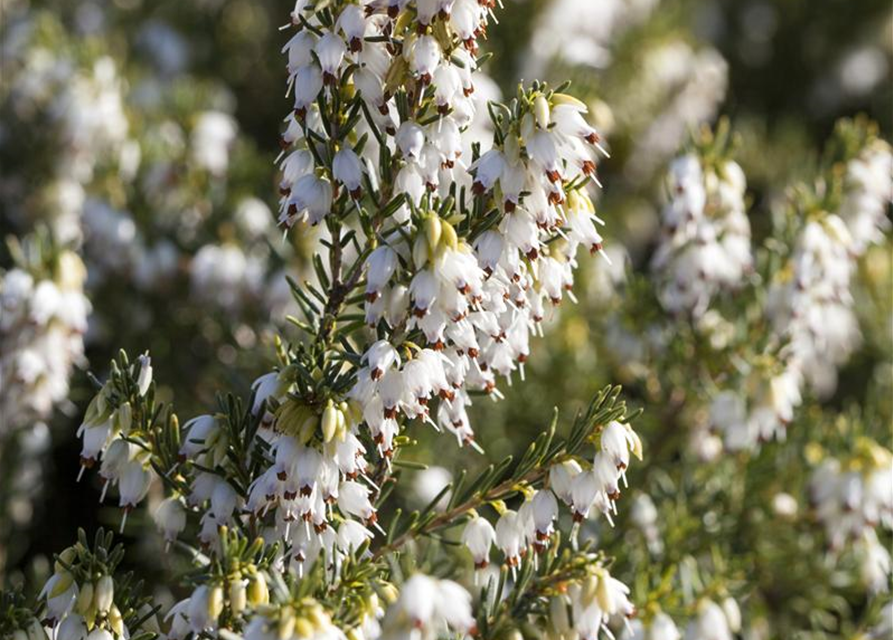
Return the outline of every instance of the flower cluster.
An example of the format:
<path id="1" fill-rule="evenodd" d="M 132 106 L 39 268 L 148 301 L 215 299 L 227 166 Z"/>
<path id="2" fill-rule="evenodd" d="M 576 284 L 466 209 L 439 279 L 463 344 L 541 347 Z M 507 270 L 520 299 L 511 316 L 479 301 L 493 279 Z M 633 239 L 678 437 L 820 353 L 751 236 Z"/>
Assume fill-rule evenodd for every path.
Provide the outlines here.
<path id="1" fill-rule="evenodd" d="M 103 482 L 102 501 L 110 487 L 118 486 L 119 505 L 124 511 L 121 525 L 123 529 L 127 513 L 135 507 L 145 498 L 154 475 L 150 465 L 150 452 L 147 445 L 139 439 L 149 418 L 142 409 L 142 400 L 148 393 L 152 385 L 153 371 L 149 356 L 140 356 L 136 363 L 127 365 L 124 372 L 116 371 L 89 404 L 83 421 L 77 433 L 82 442 L 80 478 L 85 469 L 99 465 L 99 474 Z"/>
<path id="2" fill-rule="evenodd" d="M 461 445 L 474 442 L 466 411 L 472 391 L 496 394 L 496 375 L 510 377 L 529 355 L 530 337 L 545 317 L 547 303 L 559 303 L 572 285 L 577 247 L 602 250 L 594 208 L 584 188 L 594 175 L 600 138 L 582 117 L 586 109 L 574 99 L 540 85 L 520 93 L 510 107 L 493 108 L 494 145 L 481 155 L 466 142 L 475 107 L 472 101 L 475 35 L 482 32 L 489 10 L 476 3 L 460 3 L 447 10 L 407 12 L 406 8 L 345 3 L 321 13 L 299 5 L 291 17 L 296 33 L 285 47 L 295 104 L 283 135 L 281 222 L 288 227 L 307 224 L 325 227 L 319 252 L 331 269 L 317 273 L 320 285 L 341 278 L 340 267 L 352 248 L 343 237 L 344 228 L 371 225 L 370 248 L 358 254 L 343 296 L 365 276 L 364 322 L 386 337 L 367 342 L 349 377 L 354 381 L 345 395 L 306 387 L 301 368 L 320 366 L 298 359 L 256 381 L 254 409 L 264 428 L 260 435 L 269 448 L 272 463 L 253 480 L 244 499 L 220 476 L 200 472 L 191 480 L 190 505 L 209 503 L 201 539 L 209 545 L 240 510 L 271 518 L 277 533 L 291 541 L 294 561 L 310 566 L 322 550 L 335 559 L 333 548 L 348 553 L 373 535 L 377 488 L 368 476 L 367 433 L 381 459 L 391 458 L 402 419 L 421 419 L 454 433 Z M 227 464 L 225 431 L 217 417 L 206 415 L 188 422 L 180 456 L 208 468 Z M 604 483 L 616 484 L 618 465 L 593 487 L 593 499 Z M 314 338 L 326 340 L 331 329 L 324 317 Z"/>
<path id="3" fill-rule="evenodd" d="M 870 244 L 883 238 L 887 207 L 893 196 L 893 159 L 885 142 L 866 136 L 860 125 L 844 123 L 839 127 L 839 136 L 845 139 L 848 132 L 859 132 L 861 145 L 858 152 L 846 163 L 846 172 L 836 199 L 827 194 L 794 193 L 796 213 L 806 218 L 797 228 L 791 251 L 782 268 L 772 273 L 764 311 L 773 327 L 771 352 L 756 356 L 745 363 L 742 389 L 722 391 L 713 398 L 710 408 L 710 424 L 724 434 L 726 446 L 733 450 L 752 449 L 760 442 L 783 436 L 808 385 L 818 397 L 827 397 L 836 390 L 838 370 L 861 344 L 862 337 L 856 312 L 853 288 L 858 261 Z"/>
<path id="4" fill-rule="evenodd" d="M 870 141 L 859 154 L 847 163 L 843 201 L 840 207 L 839 214 L 848 227 L 853 244 L 852 251 L 858 255 L 862 255 L 870 244 L 882 242 L 885 232 L 891 227 L 887 212 L 889 205 L 893 199 L 893 153 L 888 143 L 878 138 Z"/>
<path id="5" fill-rule="evenodd" d="M 182 539 L 195 515 L 201 552 L 211 558 L 191 594 L 170 612 L 171 639 L 238 629 L 246 638 L 341 637 L 343 631 L 372 640 L 475 632 L 471 595 L 458 584 L 413 571 L 384 609 L 367 593 L 360 608 L 336 623 L 335 608 L 303 599 L 321 580 L 353 586 L 352 571 L 380 571 L 385 585 L 393 579 L 376 563 L 380 555 L 473 516 L 462 537 L 481 569 L 495 543 L 514 575 L 529 577 L 540 559 L 557 570 L 559 501 L 569 505 L 575 523 L 601 512 L 611 522 L 631 455 L 641 458 L 641 443 L 615 402 L 620 389 L 605 390 L 575 422 L 574 436 L 551 447 L 554 425 L 540 436 L 523 466 L 483 476 L 464 498 L 444 486 L 423 512 L 401 527 L 398 515 L 385 531 L 379 524 L 379 507 L 413 420 L 453 433 L 459 444 L 477 447 L 467 411 L 473 393 L 500 397 L 496 382 L 521 370 L 550 307 L 571 296 L 578 248 L 603 252 L 590 190 L 603 146 L 580 101 L 541 83 L 521 88 L 510 104 L 488 104 L 489 129 L 476 125 L 477 38 L 484 34 L 492 6 L 476 0 L 359 3 L 340 0 L 318 8 L 300 0 L 291 15 L 292 35 L 284 49 L 294 107 L 283 126 L 279 221 L 287 230 L 314 238 L 314 279 L 291 288 L 305 319 L 292 318 L 303 339 L 289 345 L 277 344 L 280 368 L 256 379 L 248 405 L 221 399 L 221 411 L 195 417 L 182 425 L 155 403 L 149 356 L 131 363 L 122 355 L 91 405 L 80 431 L 83 467 L 98 465 L 106 489 L 116 485 L 124 515 L 145 497 L 152 481 L 159 478 L 168 490 L 153 516 L 167 543 Z M 578 561 L 587 579 L 573 582 L 563 602 L 583 636 L 594 639 L 614 617 L 634 614 L 627 587 L 609 575 L 600 556 L 568 554 L 560 562 Z M 192 261 L 218 289 L 239 289 L 226 247 L 211 246 Z M 257 532 L 265 561 L 243 557 L 241 533 Z M 493 526 L 476 512 L 489 503 L 501 514 Z M 223 137 L 219 122 L 196 136 Z M 592 442 L 596 453 L 584 458 L 578 450 Z"/>
<path id="6" fill-rule="evenodd" d="M 48 419 L 56 406 L 68 397 L 70 375 L 73 367 L 84 362 L 84 336 L 91 305 L 82 292 L 86 272 L 79 258 L 71 251 L 62 251 L 46 265 L 28 265 L 5 272 L 0 280 L 0 344 L 2 351 L 0 358 L 0 413 L 3 417 L 1 431 L 31 426 L 35 422 Z"/>
<path id="7" fill-rule="evenodd" d="M 4 75 L 10 79 L 8 105 L 17 119 L 28 120 L 44 113 L 48 121 L 43 124 L 55 130 L 52 173 L 41 188 L 41 198 L 55 239 L 61 243 L 78 242 L 82 235 L 80 218 L 86 199 L 86 187 L 102 167 L 110 161 L 119 165 L 122 172 L 132 175 L 139 160 L 139 152 L 129 140 L 129 127 L 124 108 L 123 85 L 117 66 L 110 57 L 99 57 L 88 69 L 79 69 L 70 52 L 54 50 L 39 38 L 39 21 L 29 15 L 11 23 L 9 38 L 19 42 L 23 52 L 21 56 L 10 56 L 4 62 Z M 29 202 L 23 191 L 29 187 L 25 176 L 15 175 L 9 182 L 4 200 L 8 199 L 13 220 L 26 218 L 27 212 L 20 210 L 22 202 Z"/>
<path id="8" fill-rule="evenodd" d="M 471 608 L 471 596 L 462 586 L 450 580 L 439 580 L 423 574 L 416 574 L 407 580 L 402 586 L 399 597 L 387 610 L 382 621 L 381 640 L 398 640 L 409 637 L 430 640 L 452 634 L 474 634 L 475 622 Z"/>
<path id="9" fill-rule="evenodd" d="M 710 425 L 722 435 L 725 446 L 731 451 L 752 450 L 761 443 L 775 439 L 784 439 L 787 426 L 793 419 L 795 411 L 802 401 L 801 388 L 802 378 L 798 368 L 764 359 L 753 364 L 743 383 L 743 389 L 721 391 L 714 396 L 709 407 Z"/>
<path id="10" fill-rule="evenodd" d="M 726 160 L 716 167 L 706 166 L 696 152 L 678 158 L 671 164 L 668 179 L 669 200 L 662 213 L 662 234 L 651 264 L 662 284 L 657 295 L 665 309 L 672 313 L 687 312 L 699 317 L 705 313 L 713 297 L 720 291 L 732 290 L 741 286 L 746 275 L 753 267 L 750 227 L 744 204 L 746 181 L 740 166 L 732 160 Z"/>
<path id="11" fill-rule="evenodd" d="M 835 552 L 841 551 L 847 543 L 852 543 L 859 557 L 864 582 L 872 592 L 887 591 L 893 567 L 889 551 L 878 538 L 876 528 L 893 529 L 893 454 L 887 449 L 872 441 L 863 438 L 857 441 L 852 458 L 843 463 L 836 458 L 828 457 L 817 466 L 812 475 L 809 486 L 811 500 L 818 518 L 824 526 L 829 546 Z"/>
<path id="12" fill-rule="evenodd" d="M 852 238 L 843 220 L 835 214 L 829 214 L 824 217 L 807 222 L 799 236 L 791 260 L 790 271 L 782 274 L 782 278 L 773 283 L 769 292 L 768 312 L 778 334 L 787 337 L 789 342 L 791 365 L 800 370 L 805 378 L 820 395 L 826 395 L 836 388 L 838 367 L 845 362 L 859 344 L 861 336 L 853 307 L 851 281 L 855 265 L 852 252 Z"/>
<path id="13" fill-rule="evenodd" d="M 39 599 L 45 608 L 44 620 L 52 630 L 51 637 L 61 640 L 113 640 L 130 637 L 141 630 L 158 631 L 154 613 L 127 578 L 121 580 L 114 573 L 123 556 L 123 547 L 110 548 L 111 536 L 106 538 L 100 529 L 95 544 L 91 549 L 82 530 L 77 543 L 57 554 L 53 573 L 40 592 Z"/>

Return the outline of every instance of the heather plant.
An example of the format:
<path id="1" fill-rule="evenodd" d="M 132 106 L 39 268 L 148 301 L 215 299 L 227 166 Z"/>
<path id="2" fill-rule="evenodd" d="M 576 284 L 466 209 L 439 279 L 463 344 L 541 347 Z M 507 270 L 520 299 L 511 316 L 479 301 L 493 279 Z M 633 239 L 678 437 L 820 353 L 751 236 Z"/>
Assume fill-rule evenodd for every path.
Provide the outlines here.
<path id="1" fill-rule="evenodd" d="M 0 599 L 0 634 L 21 640 L 312 639 L 679 640 L 884 638 L 892 627 L 893 458 L 890 439 L 890 204 L 893 199 L 893 155 L 878 126 L 864 117 L 840 119 L 820 155 L 772 181 L 754 163 L 748 136 L 724 118 L 710 125 L 730 78 L 719 52 L 672 33 L 658 3 L 617 1 L 575 12 L 558 0 L 536 14 L 520 65 L 550 78 L 492 87 L 484 39 L 523 9 L 481 0 L 299 0 L 281 27 L 283 92 L 290 105 L 279 127 L 275 208 L 239 181 L 236 121 L 223 109 L 187 108 L 190 145 L 163 146 L 137 128 L 138 147 L 153 152 L 127 177 L 127 118 L 86 119 L 102 133 L 65 146 L 66 157 L 48 169 L 70 190 L 94 194 L 71 213 L 73 238 L 56 222 L 24 225 L 10 245 L 17 264 L 0 279 L 3 404 L 18 449 L 66 398 L 73 365 L 81 365 L 88 316 L 107 295 L 140 283 L 139 270 L 166 262 L 149 249 L 174 238 L 192 298 L 175 305 L 214 312 L 220 359 L 241 373 L 224 377 L 210 367 L 185 384 L 155 349 L 123 349 L 89 376 L 93 387 L 77 431 L 80 465 L 69 481 L 96 486 L 105 529 L 75 531 L 36 584 L 14 585 Z M 81 135 L 77 92 L 105 91 L 110 115 L 126 111 L 110 58 L 99 58 L 71 87 L 53 89 L 76 107 L 53 115 L 68 136 Z M 147 239 L 121 243 L 122 213 L 112 203 L 128 203 Z M 15 108 L 43 54 L 31 38 L 30 70 L 18 74 L 9 106 Z M 610 208 L 624 199 L 646 202 L 651 215 L 617 216 Z M 168 105 L 142 109 L 165 131 Z M 176 217 L 181 208 L 204 212 L 191 222 Z M 120 183 L 131 197 L 118 200 L 107 185 Z M 47 167 L 27 167 L 16 176 L 28 180 Z M 144 281 L 151 288 L 169 279 L 152 273 Z M 266 366 L 250 385 L 241 376 Z"/>

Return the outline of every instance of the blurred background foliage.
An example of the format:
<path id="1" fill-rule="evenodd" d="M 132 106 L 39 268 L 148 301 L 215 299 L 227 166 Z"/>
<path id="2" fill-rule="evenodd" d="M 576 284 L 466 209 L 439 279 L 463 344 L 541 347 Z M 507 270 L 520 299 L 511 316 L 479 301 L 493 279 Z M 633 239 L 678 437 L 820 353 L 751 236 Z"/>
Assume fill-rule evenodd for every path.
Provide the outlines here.
<path id="1" fill-rule="evenodd" d="M 600 213 L 613 266 L 597 257 L 583 256 L 575 305 L 566 300 L 526 364 L 524 383 L 516 376 L 503 402 L 476 401 L 472 415 L 480 443 L 494 458 L 513 454 L 547 425 L 557 405 L 564 423 L 604 384 L 623 383 L 626 400 L 645 411 L 635 424 L 646 446 L 646 463 L 631 472 L 629 485 L 647 491 L 658 509 L 663 549 L 656 555 L 629 520 L 631 502 L 625 503 L 616 529 L 593 528 L 626 575 L 646 576 L 635 591 L 638 598 L 653 598 L 665 567 L 684 567 L 692 557 L 720 592 L 743 592 L 757 639 L 761 616 L 795 637 L 851 637 L 873 614 L 841 565 L 808 560 L 823 553 L 823 542 L 810 518 L 781 521 L 772 511 L 773 496 L 782 491 L 802 499 L 817 449 L 846 448 L 846 434 L 870 435 L 889 448 L 891 436 L 891 269 L 889 241 L 870 252 L 860 265 L 857 304 L 864 340 L 841 374 L 834 396 L 805 403 L 785 441 L 767 445 L 757 454 L 729 453 L 702 465 L 687 447 L 709 401 L 695 381 L 712 356 L 694 326 L 681 322 L 668 330 L 646 275 L 657 236 L 665 166 L 701 124 L 728 116 L 736 143 L 733 155 L 747 174 L 749 213 L 757 247 L 786 213 L 788 188 L 798 181 L 812 182 L 822 162 L 822 150 L 838 118 L 863 113 L 878 123 L 882 137 L 890 139 L 893 98 L 893 13 L 888 0 L 507 0 L 488 36 L 487 71 L 505 95 L 512 95 L 519 80 L 540 77 L 557 84 L 569 77 L 605 136 L 612 157 L 600 167 Z M 184 418 L 207 411 L 219 390 L 246 394 L 251 381 L 274 363 L 274 334 L 295 338 L 287 327 L 288 295 L 283 273 L 301 280 L 308 255 L 275 229 L 276 165 L 281 115 L 287 111 L 279 27 L 292 7 L 285 0 L 116 0 L 112 2 L 0 0 L 3 65 L 0 141 L 0 229 L 5 237 L 48 228 L 58 246 L 73 246 L 87 263 L 87 295 L 92 304 L 84 362 L 71 372 L 69 399 L 45 419 L 51 435 L 40 454 L 29 457 L 26 438 L 4 436 L 0 453 L 1 574 L 5 582 L 39 584 L 51 553 L 69 544 L 73 530 L 118 522 L 117 510 L 98 505 L 98 482 L 76 482 L 79 455 L 75 432 L 92 389 L 86 369 L 102 377 L 116 350 L 151 351 L 159 389 Z M 119 213 L 60 234 L 60 208 L 49 189 L 74 159 L 54 103 L 60 89 L 23 101 L 20 93 L 39 66 L 30 56 L 38 48 L 66 61 L 61 86 L 110 59 L 127 134 L 94 150 L 89 175 L 76 177 L 87 200 Z M 419 428 L 422 461 L 443 468 L 414 473 L 417 493 L 432 497 L 450 473 L 480 464 L 426 428 Z M 126 559 L 163 588 L 166 575 L 178 568 L 150 535 Z M 211 154 L 226 154 L 222 168 L 199 160 L 201 116 L 210 112 L 224 117 L 213 124 Z M 169 266 L 140 279 L 139 266 L 163 242 L 173 243 Z M 236 246 L 242 251 L 199 260 L 203 248 Z M 127 533 L 152 529 L 146 513 L 130 518 Z M 30 464 L 35 482 L 23 492 L 13 480 Z M 130 143 L 140 148 L 138 168 L 122 168 Z M 244 213 L 247 198 L 269 216 L 265 224 Z M 81 107 L 104 114 L 96 95 Z M 0 262 L 7 269 L 16 257 L 4 248 Z M 227 290 L 238 290 L 237 300 L 222 300 Z M 642 339 L 624 344 L 624 331 Z"/>

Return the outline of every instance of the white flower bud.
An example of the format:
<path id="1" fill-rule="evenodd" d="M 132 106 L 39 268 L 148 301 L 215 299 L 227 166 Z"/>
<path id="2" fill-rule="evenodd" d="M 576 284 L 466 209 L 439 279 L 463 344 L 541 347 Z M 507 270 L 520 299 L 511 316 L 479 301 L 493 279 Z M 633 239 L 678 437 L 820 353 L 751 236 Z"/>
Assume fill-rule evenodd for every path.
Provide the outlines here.
<path id="1" fill-rule="evenodd" d="M 168 542 L 175 540 L 180 533 L 185 529 L 186 521 L 186 513 L 185 508 L 182 502 L 179 498 L 171 497 L 164 499 L 154 513 L 154 518 L 156 525 Z"/>
<path id="2" fill-rule="evenodd" d="M 96 584 L 94 591 L 94 605 L 98 613 L 103 616 L 108 613 L 113 603 L 114 597 L 114 583 L 111 575 L 103 575 Z"/>
<path id="3" fill-rule="evenodd" d="M 396 142 L 404 157 L 411 159 L 418 159 L 420 155 L 425 142 L 425 135 L 423 130 L 419 125 L 412 121 L 407 120 L 401 124 L 396 134 Z"/>
<path id="4" fill-rule="evenodd" d="M 314 103 L 323 86 L 323 75 L 319 68 L 314 64 L 310 64 L 299 69 L 296 73 L 294 85 L 294 107 L 299 116 L 304 117 L 309 106 Z"/>
<path id="5" fill-rule="evenodd" d="M 396 252 L 387 245 L 381 245 L 371 252 L 366 262 L 367 272 L 366 276 L 367 280 L 366 292 L 367 296 L 372 295 L 379 294 L 385 286 L 389 282 L 397 267 L 398 263 L 398 258 Z"/>
<path id="6" fill-rule="evenodd" d="M 140 366 L 138 375 L 137 384 L 140 396 L 145 396 L 153 379 L 153 370 L 151 364 L 151 358 L 146 355 L 140 355 L 138 361 Z"/>
<path id="7" fill-rule="evenodd" d="M 476 568 L 483 568 L 487 566 L 489 562 L 490 549 L 492 545 L 496 540 L 495 530 L 487 519 L 480 517 L 473 517 L 466 525 L 462 535 L 462 541 L 472 554 Z"/>
<path id="8" fill-rule="evenodd" d="M 386 340 L 379 340 L 372 344 L 367 350 L 363 356 L 362 361 L 366 363 L 370 369 L 370 375 L 372 380 L 376 381 L 381 379 L 385 373 L 389 371 L 395 364 L 400 366 L 400 358 L 395 348 Z"/>
<path id="9" fill-rule="evenodd" d="M 367 487 L 355 481 L 344 481 L 339 487 L 337 500 L 339 508 L 346 513 L 369 521 L 374 515 L 375 511 L 369 499 L 369 491 Z"/>
<path id="10" fill-rule="evenodd" d="M 414 75 L 424 84 L 430 83 L 433 75 L 437 69 L 442 57 L 440 47 L 435 38 L 429 35 L 425 35 L 417 39 L 412 48 L 410 67 Z"/>
<path id="11" fill-rule="evenodd" d="M 325 78 L 329 80 L 333 80 L 337 74 L 346 53 L 346 47 L 343 40 L 339 36 L 332 32 L 327 32 L 316 42 L 315 49 Z"/>
<path id="12" fill-rule="evenodd" d="M 360 194 L 360 188 L 363 172 L 362 164 L 355 152 L 348 147 L 343 147 L 335 156 L 333 162 L 333 172 L 335 179 L 342 183 L 348 190 L 353 198 L 358 198 Z"/>

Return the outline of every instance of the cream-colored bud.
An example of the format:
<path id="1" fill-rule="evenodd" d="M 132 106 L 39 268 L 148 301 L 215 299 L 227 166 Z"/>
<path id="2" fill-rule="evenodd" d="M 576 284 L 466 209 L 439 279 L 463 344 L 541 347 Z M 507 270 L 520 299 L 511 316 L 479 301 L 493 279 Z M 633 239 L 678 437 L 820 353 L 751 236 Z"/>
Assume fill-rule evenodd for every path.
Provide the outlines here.
<path id="1" fill-rule="evenodd" d="M 342 442 L 346 439 L 347 429 L 347 420 L 344 412 L 341 408 L 337 410 L 337 415 L 336 436 L 338 440 Z"/>
<path id="2" fill-rule="evenodd" d="M 381 585 L 381 595 L 389 605 L 396 601 L 399 596 L 399 592 L 393 584 L 389 583 L 385 583 Z"/>
<path id="3" fill-rule="evenodd" d="M 413 264 L 420 269 L 424 267 L 429 258 L 429 246 L 424 234 L 418 234 L 415 239 L 412 251 Z"/>
<path id="4" fill-rule="evenodd" d="M 94 588 L 93 584 L 88 582 L 80 590 L 75 605 L 75 611 L 82 616 L 86 616 L 87 612 L 92 608 L 94 601 Z"/>
<path id="5" fill-rule="evenodd" d="M 429 245 L 433 250 L 439 245 L 443 229 L 443 224 L 440 219 L 436 214 L 432 214 L 425 218 L 425 235 Z"/>
<path id="6" fill-rule="evenodd" d="M 111 575 L 103 575 L 95 585 L 94 600 L 94 605 L 99 615 L 103 616 L 107 615 L 113 603 L 114 597 L 114 583 Z"/>
<path id="7" fill-rule="evenodd" d="M 296 619 L 294 633 L 299 638 L 312 638 L 316 632 L 316 630 L 312 622 L 305 618 Z"/>
<path id="8" fill-rule="evenodd" d="M 267 584 L 263 573 L 258 573 L 250 579 L 248 587 L 248 599 L 251 604 L 257 606 L 269 603 L 269 594 Z"/>
<path id="9" fill-rule="evenodd" d="M 599 584 L 599 579 L 595 576 L 588 576 L 582 584 L 581 601 L 587 606 L 595 600 L 597 596 L 597 592 Z"/>
<path id="10" fill-rule="evenodd" d="M 224 604 L 224 596 L 222 587 L 219 585 L 214 585 L 210 591 L 208 601 L 208 618 L 216 621 L 222 612 Z"/>
<path id="11" fill-rule="evenodd" d="M 549 103 L 543 95 L 539 95 L 534 102 L 534 112 L 538 126 L 543 129 L 546 129 L 550 123 L 550 110 Z"/>
<path id="12" fill-rule="evenodd" d="M 247 590 L 246 581 L 241 579 L 236 579 L 231 582 L 229 590 L 229 594 L 230 606 L 234 614 L 238 614 L 242 612 L 247 605 Z"/>
<path id="13" fill-rule="evenodd" d="M 124 633 L 124 628 L 123 617 L 119 609 L 113 604 L 110 610 L 109 609 L 108 621 L 111 628 L 117 637 L 122 637 Z"/>
<path id="14" fill-rule="evenodd" d="M 507 162 L 514 165 L 520 160 L 520 145 L 517 136 L 511 133 L 506 136 L 504 143 L 504 155 Z"/>
<path id="15" fill-rule="evenodd" d="M 113 422 L 115 430 L 127 434 L 132 426 L 132 408 L 129 402 L 124 402 L 117 410 L 114 415 L 114 422 Z"/>
<path id="16" fill-rule="evenodd" d="M 442 224 L 442 230 L 441 241 L 444 246 L 456 251 L 458 245 L 458 236 L 453 226 L 449 222 L 443 221 Z"/>
<path id="17" fill-rule="evenodd" d="M 336 433 L 338 422 L 338 411 L 335 407 L 332 400 L 330 399 L 323 413 L 321 425 L 322 427 L 323 441 L 327 443 L 331 441 Z"/>
<path id="18" fill-rule="evenodd" d="M 615 609 L 615 602 L 607 579 L 603 575 L 598 581 L 596 593 L 596 598 L 600 608 L 607 613 L 612 613 Z"/>

